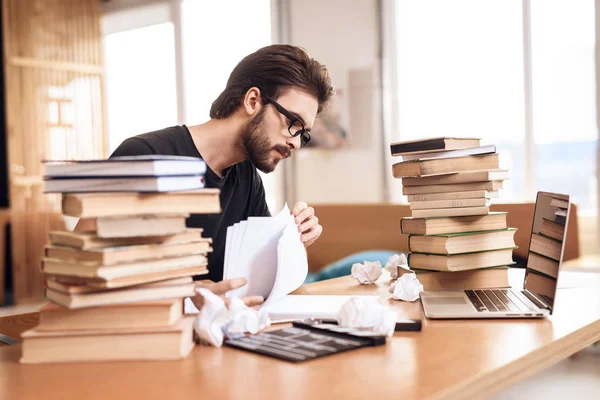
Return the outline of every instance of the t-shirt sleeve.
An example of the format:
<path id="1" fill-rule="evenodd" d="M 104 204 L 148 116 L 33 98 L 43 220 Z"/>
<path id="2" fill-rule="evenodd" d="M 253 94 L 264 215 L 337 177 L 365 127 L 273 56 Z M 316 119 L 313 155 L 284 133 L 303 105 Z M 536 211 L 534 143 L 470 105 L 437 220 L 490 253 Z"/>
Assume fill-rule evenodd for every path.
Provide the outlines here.
<path id="1" fill-rule="evenodd" d="M 253 190 L 252 206 L 250 212 L 250 216 L 271 216 L 266 200 L 264 186 L 260 175 L 256 169 L 254 169 Z"/>
<path id="2" fill-rule="evenodd" d="M 154 149 L 148 144 L 146 140 L 136 137 L 131 137 L 122 142 L 117 148 L 111 155 L 110 158 L 114 157 L 125 156 L 148 155 L 156 154 L 155 153 Z"/>

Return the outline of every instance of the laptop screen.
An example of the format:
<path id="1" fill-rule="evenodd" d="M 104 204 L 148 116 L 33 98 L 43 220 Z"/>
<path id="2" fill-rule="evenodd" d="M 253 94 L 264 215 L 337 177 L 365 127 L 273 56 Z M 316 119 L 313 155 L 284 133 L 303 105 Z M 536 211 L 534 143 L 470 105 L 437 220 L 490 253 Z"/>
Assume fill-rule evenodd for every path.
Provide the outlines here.
<path id="1" fill-rule="evenodd" d="M 524 288 L 543 300 L 548 305 L 551 313 L 553 308 L 559 270 L 563 256 L 570 205 L 570 197 L 566 195 L 542 192 L 538 192 L 535 208 L 525 277 Z"/>

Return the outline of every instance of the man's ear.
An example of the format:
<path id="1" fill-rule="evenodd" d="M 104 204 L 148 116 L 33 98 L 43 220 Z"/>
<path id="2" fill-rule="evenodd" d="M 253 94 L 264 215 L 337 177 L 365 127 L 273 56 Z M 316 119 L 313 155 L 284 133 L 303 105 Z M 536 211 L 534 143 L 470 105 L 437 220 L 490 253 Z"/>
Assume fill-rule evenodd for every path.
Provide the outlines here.
<path id="1" fill-rule="evenodd" d="M 250 116 L 254 115 L 260 110 L 262 106 L 260 90 L 256 87 L 252 87 L 247 91 L 243 100 L 243 107 L 247 115 Z"/>

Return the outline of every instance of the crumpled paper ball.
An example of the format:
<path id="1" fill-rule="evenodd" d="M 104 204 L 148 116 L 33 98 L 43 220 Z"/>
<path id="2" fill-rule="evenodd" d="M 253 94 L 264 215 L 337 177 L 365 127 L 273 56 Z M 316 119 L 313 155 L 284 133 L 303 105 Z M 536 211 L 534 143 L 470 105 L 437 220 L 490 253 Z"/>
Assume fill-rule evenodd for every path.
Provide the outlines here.
<path id="1" fill-rule="evenodd" d="M 423 290 L 423 286 L 417 278 L 415 272 L 411 273 L 406 273 L 399 278 L 391 284 L 389 291 L 393 294 L 392 298 L 396 300 L 400 300 L 412 302 L 417 300 L 420 296 L 420 294 Z"/>
<path id="2" fill-rule="evenodd" d="M 230 299 L 228 320 L 223 327 L 223 332 L 227 338 L 232 338 L 241 336 L 247 332 L 253 334 L 257 333 L 270 325 L 270 319 L 267 312 L 260 310 L 256 310 L 245 305 L 243 301 L 239 298 L 235 297 Z"/>
<path id="3" fill-rule="evenodd" d="M 360 328 L 366 329 L 379 334 L 389 336 L 393 336 L 396 322 L 396 313 L 391 309 L 381 305 L 371 298 L 365 298 L 361 296 L 354 296 L 342 305 L 338 314 L 338 322 L 341 327 Z"/>
<path id="4" fill-rule="evenodd" d="M 382 272 L 382 267 L 380 261 L 373 262 L 365 261 L 364 264 L 356 263 L 352 265 L 351 274 L 360 284 L 374 284 L 377 279 L 381 276 Z"/>
<path id="5" fill-rule="evenodd" d="M 256 333 L 270 325 L 270 319 L 267 313 L 261 310 L 256 310 L 246 306 L 240 298 L 231 298 L 229 308 L 225 304 L 224 300 L 207 289 L 202 288 L 198 288 L 196 292 L 204 297 L 204 304 L 194 322 L 194 329 L 200 340 L 213 346 L 217 347 L 221 347 L 225 337 L 230 338 L 242 336 L 245 332 Z"/>
<path id="6" fill-rule="evenodd" d="M 403 253 L 399 254 L 395 254 L 389 257 L 386 263 L 385 268 L 390 274 L 392 279 L 396 279 L 399 275 L 398 267 L 402 268 L 408 271 L 410 271 L 408 264 L 407 256 Z"/>

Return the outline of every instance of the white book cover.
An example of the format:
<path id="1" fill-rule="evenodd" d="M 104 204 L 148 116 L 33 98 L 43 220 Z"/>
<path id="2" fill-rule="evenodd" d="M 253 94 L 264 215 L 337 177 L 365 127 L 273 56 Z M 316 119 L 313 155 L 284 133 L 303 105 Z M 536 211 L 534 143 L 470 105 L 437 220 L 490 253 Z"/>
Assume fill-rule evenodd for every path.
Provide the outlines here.
<path id="1" fill-rule="evenodd" d="M 206 164 L 201 158 L 177 156 L 151 155 L 113 157 L 109 159 L 81 160 L 44 160 L 45 176 L 54 178 L 59 177 L 123 177 L 146 176 L 168 176 L 191 175 L 202 175 L 206 173 Z"/>

